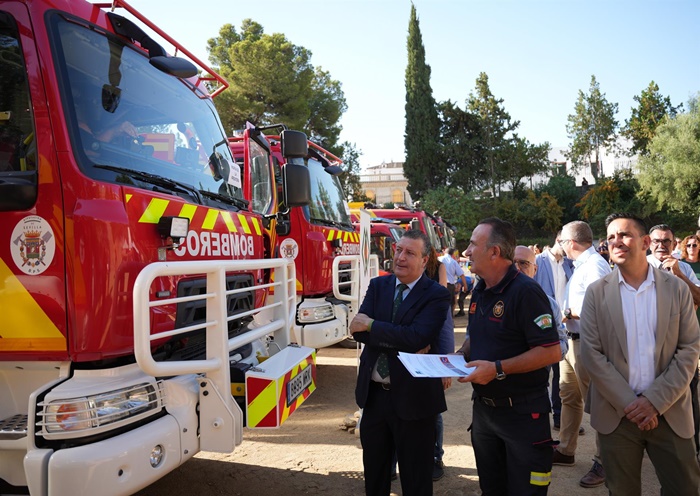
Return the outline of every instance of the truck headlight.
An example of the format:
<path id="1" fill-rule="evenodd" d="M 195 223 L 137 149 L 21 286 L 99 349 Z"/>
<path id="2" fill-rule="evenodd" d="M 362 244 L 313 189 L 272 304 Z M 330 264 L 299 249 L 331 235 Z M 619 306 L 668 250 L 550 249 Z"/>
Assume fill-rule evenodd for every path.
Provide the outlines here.
<path id="1" fill-rule="evenodd" d="M 300 308 L 298 311 L 298 319 L 300 323 L 315 323 L 324 321 L 334 318 L 334 313 L 333 306 L 329 303 L 324 305 Z"/>
<path id="2" fill-rule="evenodd" d="M 95 434 L 95 429 L 118 423 L 123 424 L 122 420 L 129 419 L 142 418 L 158 411 L 162 406 L 162 401 L 159 390 L 152 384 L 145 383 L 122 389 L 85 397 L 55 400 L 39 405 L 44 407 L 43 413 L 38 413 L 42 417 L 40 423 L 43 428 L 41 433 L 47 438 L 53 438 L 52 434 L 73 433 L 72 437 Z"/>

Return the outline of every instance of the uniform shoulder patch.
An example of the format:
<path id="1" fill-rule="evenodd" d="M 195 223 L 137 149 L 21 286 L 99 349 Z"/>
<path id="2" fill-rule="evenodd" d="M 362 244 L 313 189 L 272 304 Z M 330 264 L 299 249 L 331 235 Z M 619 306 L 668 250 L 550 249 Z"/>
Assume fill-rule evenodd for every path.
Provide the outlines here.
<path id="1" fill-rule="evenodd" d="M 552 315 L 550 314 L 542 314 L 534 319 L 534 323 L 539 327 L 542 329 L 547 329 L 552 327 L 552 321 L 553 323 Z"/>

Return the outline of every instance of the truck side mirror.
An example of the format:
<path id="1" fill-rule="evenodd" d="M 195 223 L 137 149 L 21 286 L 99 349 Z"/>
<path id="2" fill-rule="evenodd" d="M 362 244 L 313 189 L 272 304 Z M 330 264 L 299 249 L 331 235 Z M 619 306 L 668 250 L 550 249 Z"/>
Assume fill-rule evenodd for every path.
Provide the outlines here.
<path id="1" fill-rule="evenodd" d="M 388 272 L 392 272 L 393 270 L 393 261 L 391 260 L 384 260 L 383 265 L 383 267 L 384 271 Z"/>
<path id="2" fill-rule="evenodd" d="M 306 134 L 300 131 L 288 130 L 283 130 L 280 137 L 281 145 L 281 150 L 282 156 L 288 159 L 291 158 L 306 158 L 308 154 L 308 143 Z"/>
<path id="3" fill-rule="evenodd" d="M 288 208 L 308 205 L 311 201 L 311 194 L 310 175 L 308 167 L 304 165 L 292 162 L 287 162 L 283 169 L 284 204 Z"/>
<path id="4" fill-rule="evenodd" d="M 410 229 L 415 230 L 420 230 L 421 228 L 420 223 L 421 222 L 416 219 L 415 219 L 410 222 Z"/>

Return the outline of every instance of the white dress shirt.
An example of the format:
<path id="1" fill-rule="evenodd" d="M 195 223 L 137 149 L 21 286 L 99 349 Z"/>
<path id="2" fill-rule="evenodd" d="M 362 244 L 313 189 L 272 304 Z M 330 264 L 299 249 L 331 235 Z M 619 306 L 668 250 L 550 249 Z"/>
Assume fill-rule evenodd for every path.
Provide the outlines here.
<path id="1" fill-rule="evenodd" d="M 646 279 L 637 290 L 625 282 L 621 272 L 619 275 L 619 284 L 624 322 L 626 331 L 629 363 L 629 384 L 636 394 L 641 394 L 650 387 L 655 378 L 655 370 L 654 361 L 657 319 L 657 302 L 655 282 L 652 266 L 649 265 Z"/>
<path id="2" fill-rule="evenodd" d="M 690 280 L 690 282 L 696 286 L 700 286 L 700 282 L 691 266 L 687 263 L 679 260 L 678 262 L 679 268 L 683 274 Z M 647 260 L 653 267 L 657 268 L 661 268 L 662 262 L 655 257 L 655 256 L 651 254 L 647 256 Z"/>
<path id="3" fill-rule="evenodd" d="M 574 315 L 581 316 L 581 311 L 586 290 L 590 284 L 611 272 L 610 266 L 600 254 L 591 246 L 573 261 L 574 269 L 573 273 L 567 284 L 564 306 L 565 311 L 568 307 Z M 565 324 L 569 333 L 580 333 L 580 320 L 576 319 L 570 319 Z"/>

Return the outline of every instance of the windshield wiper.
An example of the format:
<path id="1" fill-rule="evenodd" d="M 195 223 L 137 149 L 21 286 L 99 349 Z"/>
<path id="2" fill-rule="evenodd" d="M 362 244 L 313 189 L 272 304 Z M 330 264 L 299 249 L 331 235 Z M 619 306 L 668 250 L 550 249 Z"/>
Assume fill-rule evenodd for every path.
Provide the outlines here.
<path id="1" fill-rule="evenodd" d="M 233 205 L 239 208 L 246 209 L 248 208 L 248 201 L 243 199 L 238 198 L 224 195 L 206 190 L 200 188 L 199 193 L 204 196 L 221 202 Z"/>
<path id="2" fill-rule="evenodd" d="M 328 219 L 310 217 L 311 221 L 326 225 L 341 228 L 346 227 L 353 227 L 349 224 L 345 223 Z"/>
<path id="3" fill-rule="evenodd" d="M 99 164 L 93 166 L 96 168 L 103 169 L 126 174 L 145 182 L 166 188 L 167 188 L 174 192 L 182 192 L 186 193 L 197 200 L 201 205 L 202 201 L 196 189 L 186 184 L 154 174 L 132 169 L 107 165 L 99 165 Z"/>

